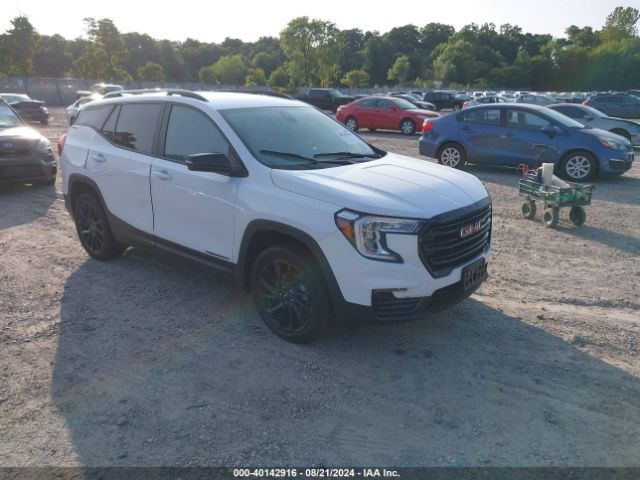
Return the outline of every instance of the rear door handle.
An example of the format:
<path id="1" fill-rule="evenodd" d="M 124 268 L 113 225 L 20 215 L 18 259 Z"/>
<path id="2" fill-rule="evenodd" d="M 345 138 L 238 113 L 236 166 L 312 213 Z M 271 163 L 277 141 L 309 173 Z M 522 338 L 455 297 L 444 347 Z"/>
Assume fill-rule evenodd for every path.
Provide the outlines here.
<path id="1" fill-rule="evenodd" d="M 514 136 L 515 135 L 511 132 L 506 132 L 501 135 L 504 138 L 509 138 Z"/>
<path id="2" fill-rule="evenodd" d="M 467 126 L 465 126 L 461 127 L 462 130 L 466 132 L 470 132 L 471 130 L 471 128 Z"/>
<path id="3" fill-rule="evenodd" d="M 99 154 L 92 154 L 91 157 L 92 160 L 99 163 L 102 163 L 106 161 L 106 157 L 102 154 L 98 153 Z"/>
<path id="4" fill-rule="evenodd" d="M 155 170 L 154 169 L 153 174 L 154 177 L 164 181 L 169 180 L 172 178 L 171 174 L 166 170 Z"/>

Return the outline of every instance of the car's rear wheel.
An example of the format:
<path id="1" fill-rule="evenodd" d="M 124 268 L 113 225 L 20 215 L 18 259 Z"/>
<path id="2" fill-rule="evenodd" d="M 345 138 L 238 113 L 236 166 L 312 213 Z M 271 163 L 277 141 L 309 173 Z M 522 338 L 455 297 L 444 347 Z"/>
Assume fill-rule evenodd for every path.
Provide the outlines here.
<path id="1" fill-rule="evenodd" d="M 401 122 L 400 127 L 400 132 L 406 135 L 411 135 L 415 133 L 416 127 L 414 122 L 410 119 L 405 119 Z"/>
<path id="2" fill-rule="evenodd" d="M 127 246 L 117 242 L 114 238 L 107 219 L 106 214 L 99 200 L 94 194 L 88 193 L 83 193 L 76 200 L 74 206 L 74 215 L 77 232 L 81 242 L 84 248 L 91 257 L 100 260 L 107 260 L 121 256 Z"/>
<path id="3" fill-rule="evenodd" d="M 329 295 L 322 274 L 310 254 L 297 246 L 284 244 L 267 248 L 255 259 L 250 278 L 251 290 L 256 307 L 265 324 L 277 335 L 286 340 L 297 343 L 308 342 L 318 337 L 329 325 L 331 312 Z"/>
<path id="4" fill-rule="evenodd" d="M 345 121 L 345 125 L 349 130 L 356 131 L 358 130 L 358 124 L 355 118 L 351 116 L 348 116 Z"/>
<path id="5" fill-rule="evenodd" d="M 440 150 L 438 154 L 438 162 L 443 165 L 453 168 L 460 168 L 465 165 L 466 160 L 466 156 L 464 150 L 460 145 L 451 143 L 449 144 L 445 144 Z"/>
<path id="6" fill-rule="evenodd" d="M 596 161 L 591 153 L 583 151 L 578 151 L 567 154 L 561 163 L 561 174 L 568 179 L 574 181 L 586 181 L 594 176 L 596 169 Z"/>

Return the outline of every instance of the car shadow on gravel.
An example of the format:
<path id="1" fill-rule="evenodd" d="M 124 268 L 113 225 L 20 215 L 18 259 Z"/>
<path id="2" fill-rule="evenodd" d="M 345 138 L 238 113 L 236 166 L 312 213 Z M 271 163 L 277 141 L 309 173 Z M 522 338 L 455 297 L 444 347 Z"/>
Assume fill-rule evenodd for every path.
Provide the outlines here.
<path id="1" fill-rule="evenodd" d="M 101 263 L 89 259 L 67 278 L 62 301 L 52 388 L 53 404 L 65 422 L 79 462 L 85 466 L 136 465 L 258 465 L 262 466 L 309 465 L 618 465 L 636 462 L 640 411 L 640 379 L 589 355 L 587 348 L 600 348 L 584 339 L 565 340 L 472 298 L 426 321 L 351 330 L 338 329 L 315 345 L 291 345 L 272 335 L 257 317 L 247 294 L 157 262 L 130 250 L 121 260 Z"/>
<path id="2" fill-rule="evenodd" d="M 640 238 L 597 227 L 586 224 L 577 228 L 567 221 L 560 224 L 557 228 L 566 233 L 584 240 L 595 241 L 612 248 L 634 255 L 640 256 Z"/>
<path id="3" fill-rule="evenodd" d="M 0 185 L 0 230 L 6 229 L 18 225 L 29 223 L 42 216 L 45 215 L 56 199 L 56 192 L 54 186 L 42 185 Z"/>

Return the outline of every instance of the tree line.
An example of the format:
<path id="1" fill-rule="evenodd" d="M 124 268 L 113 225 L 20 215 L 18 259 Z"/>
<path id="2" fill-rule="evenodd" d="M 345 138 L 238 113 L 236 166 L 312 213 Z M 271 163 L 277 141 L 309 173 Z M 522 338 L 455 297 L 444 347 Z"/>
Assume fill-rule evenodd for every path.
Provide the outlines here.
<path id="1" fill-rule="evenodd" d="M 640 39 L 637 28 L 640 12 L 632 7 L 617 7 L 607 18 L 602 30 L 572 25 L 566 29 L 566 38 L 554 38 L 550 35 L 525 33 L 517 25 L 469 24 L 457 31 L 450 24 L 430 23 L 422 27 L 407 25 L 396 27 L 385 33 L 355 29 L 339 30 L 333 22 L 303 17 L 292 19 L 277 37 L 262 37 L 253 43 L 227 37 L 222 43 L 207 43 L 192 39 L 181 42 L 159 40 L 137 32 L 121 33 L 111 19 L 84 19 L 86 33 L 84 37 L 69 40 L 59 35 L 40 35 L 25 15 L 12 18 L 10 28 L 0 36 L 0 75 L 63 77 L 68 76 L 109 81 L 168 81 L 255 86 L 267 85 L 280 90 L 293 90 L 296 86 L 353 87 L 411 85 L 424 88 L 440 85 L 451 87 L 474 87 L 529 88 L 537 90 L 591 90 L 640 88 Z"/>

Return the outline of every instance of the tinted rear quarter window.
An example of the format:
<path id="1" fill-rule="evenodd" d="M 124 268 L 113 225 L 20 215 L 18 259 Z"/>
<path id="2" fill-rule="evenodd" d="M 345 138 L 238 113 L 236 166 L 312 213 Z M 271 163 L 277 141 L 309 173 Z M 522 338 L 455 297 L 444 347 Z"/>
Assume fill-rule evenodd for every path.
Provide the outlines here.
<path id="1" fill-rule="evenodd" d="M 358 106 L 362 108 L 375 108 L 376 102 L 376 100 L 374 99 L 368 99 L 361 101 Z"/>
<path id="2" fill-rule="evenodd" d="M 145 153 L 151 153 L 152 149 L 154 135 L 163 104 L 123 104 L 121 108 L 117 123 L 115 134 L 113 140 L 118 145 Z"/>
<path id="3" fill-rule="evenodd" d="M 76 123 L 89 126 L 97 130 L 101 129 L 107 118 L 113 109 L 115 105 L 100 105 L 102 106 L 88 107 L 81 110 Z"/>

